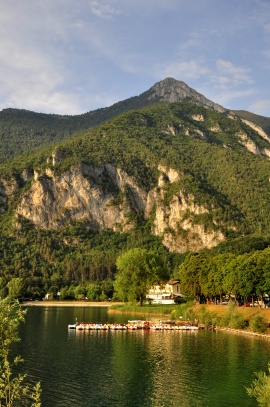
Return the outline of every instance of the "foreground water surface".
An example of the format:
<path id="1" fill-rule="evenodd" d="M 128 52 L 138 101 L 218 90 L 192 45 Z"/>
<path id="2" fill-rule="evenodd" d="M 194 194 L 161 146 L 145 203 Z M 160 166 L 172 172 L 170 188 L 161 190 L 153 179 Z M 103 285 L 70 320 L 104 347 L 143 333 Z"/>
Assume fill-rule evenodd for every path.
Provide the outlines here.
<path id="1" fill-rule="evenodd" d="M 201 331 L 115 331 L 82 331 L 68 330 L 67 326 L 77 320 L 81 322 L 125 322 L 129 319 L 136 319 L 131 315 L 113 315 L 107 313 L 107 308 L 95 307 L 57 307 L 29 307 L 25 323 L 21 330 L 21 341 L 19 345 L 19 353 L 25 360 L 23 367 L 27 372 L 31 382 L 41 381 L 43 407 L 87 407 L 91 406 L 156 407 L 186 407 L 234 406 L 257 407 L 256 401 L 248 397 L 245 389 L 254 379 L 254 371 L 267 371 L 267 365 L 270 358 L 270 340 L 254 337 L 241 336 L 224 332 Z"/>

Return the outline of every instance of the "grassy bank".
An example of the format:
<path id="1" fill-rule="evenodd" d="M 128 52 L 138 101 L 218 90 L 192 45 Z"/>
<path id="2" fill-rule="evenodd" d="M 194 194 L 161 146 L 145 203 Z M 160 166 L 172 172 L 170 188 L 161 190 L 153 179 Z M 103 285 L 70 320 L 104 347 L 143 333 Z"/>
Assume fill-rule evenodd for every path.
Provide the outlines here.
<path id="1" fill-rule="evenodd" d="M 141 306 L 128 304 L 116 305 L 111 306 L 109 312 L 116 313 L 126 313 L 151 316 L 152 315 L 159 315 L 177 321 L 186 321 L 203 325 L 207 328 L 226 328 L 250 331 L 267 334 L 270 334 L 270 309 L 266 308 L 262 309 L 249 307 L 237 307 L 232 303 L 228 305 L 194 305 L 192 302 L 179 305 L 145 305 Z"/>
<path id="2" fill-rule="evenodd" d="M 175 310 L 177 306 L 175 305 L 144 305 L 142 306 L 130 304 L 114 304 L 116 305 L 112 305 L 108 311 L 110 313 L 126 313 L 142 315 L 152 315 L 171 316 L 172 314 Z"/>

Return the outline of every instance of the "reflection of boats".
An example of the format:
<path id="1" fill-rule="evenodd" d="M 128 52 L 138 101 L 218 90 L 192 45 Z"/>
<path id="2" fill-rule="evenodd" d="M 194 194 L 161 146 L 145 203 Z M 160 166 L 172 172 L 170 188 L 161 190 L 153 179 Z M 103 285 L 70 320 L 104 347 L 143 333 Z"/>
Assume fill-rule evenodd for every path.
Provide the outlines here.
<path id="1" fill-rule="evenodd" d="M 180 325 L 175 329 L 180 330 L 198 330 L 199 328 L 197 326 L 189 325 Z"/>
<path id="2" fill-rule="evenodd" d="M 77 324 L 69 324 L 68 327 L 70 329 L 76 329 Z"/>
<path id="3" fill-rule="evenodd" d="M 127 330 L 127 325 L 123 324 L 112 324 L 111 326 L 110 324 L 110 329 L 113 330 Z"/>
<path id="4" fill-rule="evenodd" d="M 150 330 L 162 330 L 164 329 L 164 325 L 162 324 L 154 324 L 150 326 Z"/>

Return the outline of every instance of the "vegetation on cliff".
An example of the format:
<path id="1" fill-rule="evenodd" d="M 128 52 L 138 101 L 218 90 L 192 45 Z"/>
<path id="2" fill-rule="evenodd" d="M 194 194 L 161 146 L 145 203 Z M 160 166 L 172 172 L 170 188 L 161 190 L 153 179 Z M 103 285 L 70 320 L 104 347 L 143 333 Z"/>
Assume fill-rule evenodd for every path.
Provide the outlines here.
<path id="1" fill-rule="evenodd" d="M 15 217 L 16 207 L 33 182 L 33 170 L 38 170 L 43 178 L 47 176 L 45 171 L 48 167 L 56 174 L 62 174 L 78 163 L 84 163 L 93 165 L 110 164 L 122 169 L 147 191 L 153 188 L 159 189 L 158 182 L 160 174 L 159 166 L 177 171 L 179 177 L 176 181 L 167 183 L 164 187 L 163 204 L 169 209 L 173 198 L 180 199 L 179 190 L 185 197 L 194 196 L 193 204 L 205 209 L 200 214 L 186 210 L 182 222 L 188 221 L 192 228 L 201 225 L 205 232 L 219 230 L 226 239 L 205 256 L 210 257 L 214 254 L 230 253 L 234 256 L 255 250 L 260 251 L 269 245 L 270 227 L 269 186 L 270 163 L 263 153 L 270 145 L 254 131 L 239 120 L 192 103 L 177 102 L 173 103 L 161 103 L 138 110 L 126 112 L 95 128 L 59 144 L 56 150 L 61 152 L 61 160 L 53 164 L 49 159 L 56 147 L 48 147 L 24 159 L 20 158 L 1 166 L 1 239 L 0 243 L 1 289 L 5 294 L 10 278 L 23 278 L 27 288 L 24 296 L 41 297 L 49 290 L 54 294 L 65 288 L 65 296 L 86 295 L 88 284 L 96 284 L 93 296 L 99 297 L 104 294 L 109 297 L 112 292 L 112 281 L 116 271 L 116 259 L 122 252 L 139 247 L 159 253 L 163 263 L 171 276 L 177 276 L 177 269 L 189 253 L 169 252 L 162 242 L 163 236 L 153 236 L 154 215 L 147 220 L 138 212 L 130 213 L 134 221 L 134 228 L 124 233 L 113 232 L 109 230 L 92 231 L 82 222 L 73 221 L 57 230 L 39 230 L 23 217 Z M 252 154 L 237 136 L 243 133 L 256 144 L 261 154 Z M 178 230 L 170 231 L 184 240 L 191 238 L 179 222 Z M 17 189 L 7 197 L 3 180 L 10 183 L 15 180 Z M 115 191 L 114 204 L 121 201 L 121 191 Z M 21 177 L 24 170 L 28 171 L 28 178 Z M 64 123 L 69 118 L 54 118 Z M 106 281 L 106 290 L 100 281 Z"/>

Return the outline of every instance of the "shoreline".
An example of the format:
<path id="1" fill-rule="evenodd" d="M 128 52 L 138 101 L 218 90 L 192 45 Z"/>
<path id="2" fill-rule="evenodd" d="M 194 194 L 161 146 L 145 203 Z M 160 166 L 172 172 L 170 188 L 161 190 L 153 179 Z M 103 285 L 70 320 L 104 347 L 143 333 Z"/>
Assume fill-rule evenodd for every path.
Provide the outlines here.
<path id="1" fill-rule="evenodd" d="M 215 327 L 214 330 L 216 331 L 220 331 L 237 334 L 242 335 L 247 335 L 266 339 L 270 339 L 270 333 L 261 333 L 253 331 L 241 329 L 237 329 L 226 327 Z"/>
<path id="2" fill-rule="evenodd" d="M 82 301 L 51 301 L 45 300 L 43 301 L 27 301 L 20 304 L 23 306 L 28 306 L 33 307 L 31 306 L 44 307 L 105 307 L 109 308 L 114 305 L 118 305 L 123 303 L 115 302 L 104 302 Z M 227 327 L 216 327 L 212 330 L 217 331 L 221 331 L 229 333 L 244 335 L 252 337 L 258 337 L 266 339 L 270 339 L 270 330 L 264 333 L 260 333 L 242 329 L 235 329 Z M 115 313 L 122 313 L 124 312 L 115 311 Z M 136 312 L 139 314 L 144 314 L 140 312 Z M 154 316 L 160 315 L 159 313 Z M 206 329 L 208 327 L 203 327 Z"/>
<path id="3" fill-rule="evenodd" d="M 59 306 L 70 307 L 109 307 L 113 305 L 120 304 L 117 302 L 103 302 L 83 301 L 49 301 L 46 300 L 42 301 L 26 301 L 20 304 L 23 306 L 35 306 L 39 307 L 40 306 L 44 307 L 51 306 L 55 307 Z"/>

